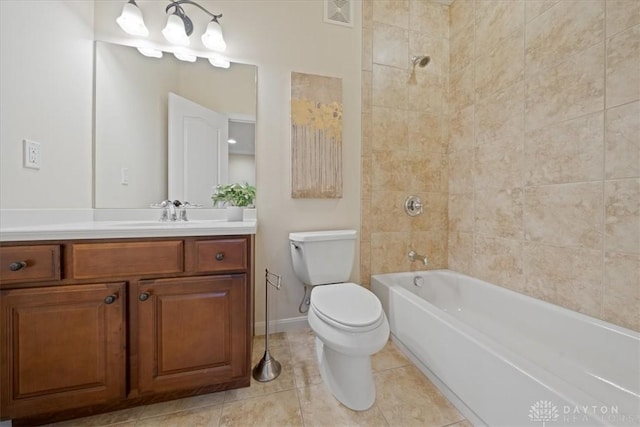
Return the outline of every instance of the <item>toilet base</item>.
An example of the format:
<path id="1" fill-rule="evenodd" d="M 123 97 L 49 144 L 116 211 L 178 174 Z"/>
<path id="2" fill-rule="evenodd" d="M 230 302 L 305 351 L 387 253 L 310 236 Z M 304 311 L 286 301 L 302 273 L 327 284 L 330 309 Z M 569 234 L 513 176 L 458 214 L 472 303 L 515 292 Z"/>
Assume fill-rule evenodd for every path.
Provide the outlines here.
<path id="1" fill-rule="evenodd" d="M 356 411 L 364 411 L 370 408 L 375 402 L 375 387 L 371 365 L 370 355 L 356 356 L 339 353 L 325 345 L 320 339 L 316 336 L 316 350 L 321 376 L 323 380 L 336 399 L 349 408 Z"/>

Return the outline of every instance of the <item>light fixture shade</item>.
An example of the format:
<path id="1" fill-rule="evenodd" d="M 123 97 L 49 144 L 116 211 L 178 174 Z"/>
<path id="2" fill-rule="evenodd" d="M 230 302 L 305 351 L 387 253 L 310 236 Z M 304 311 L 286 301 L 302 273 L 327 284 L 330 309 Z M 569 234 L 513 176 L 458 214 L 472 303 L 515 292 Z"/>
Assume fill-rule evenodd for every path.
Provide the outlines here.
<path id="1" fill-rule="evenodd" d="M 167 40 L 172 43 L 177 45 L 184 46 L 188 46 L 190 42 L 185 30 L 185 26 L 184 23 L 180 17 L 174 14 L 168 15 L 167 23 L 165 27 L 162 31 L 162 33 Z"/>
<path id="2" fill-rule="evenodd" d="M 124 5 L 122 13 L 116 20 L 117 24 L 121 27 L 122 30 L 129 34 L 136 36 L 148 36 L 149 32 L 146 26 L 145 26 L 141 11 L 135 3 L 136 2 L 129 2 Z"/>
<path id="3" fill-rule="evenodd" d="M 174 52 L 174 56 L 178 59 L 182 61 L 189 62 L 194 62 L 198 59 L 197 58 L 196 56 L 188 53 L 177 51 L 179 52 Z"/>
<path id="4" fill-rule="evenodd" d="M 148 57 L 157 58 L 162 58 L 163 54 L 164 53 L 160 50 L 156 49 L 147 47 L 138 47 L 137 50 L 143 55 Z"/>
<path id="5" fill-rule="evenodd" d="M 225 69 L 230 67 L 230 63 L 228 59 L 222 56 L 215 55 L 217 56 L 210 57 L 209 60 L 210 64 L 216 67 L 222 68 L 226 68 Z"/>
<path id="6" fill-rule="evenodd" d="M 226 48 L 226 44 L 223 37 L 222 29 L 218 22 L 213 19 L 208 25 L 206 30 L 201 38 L 203 45 L 212 50 L 220 52 L 224 52 Z"/>

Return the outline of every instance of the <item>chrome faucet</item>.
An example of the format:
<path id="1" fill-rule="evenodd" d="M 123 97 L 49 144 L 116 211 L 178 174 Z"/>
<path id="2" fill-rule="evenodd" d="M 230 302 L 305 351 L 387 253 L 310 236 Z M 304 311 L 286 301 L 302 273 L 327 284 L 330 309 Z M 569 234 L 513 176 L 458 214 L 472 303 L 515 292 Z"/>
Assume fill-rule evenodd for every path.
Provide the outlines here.
<path id="1" fill-rule="evenodd" d="M 426 256 L 418 254 L 418 253 L 413 250 L 412 250 L 408 253 L 408 257 L 411 262 L 418 261 L 422 262 L 426 267 L 428 264 L 428 260 Z"/>
<path id="2" fill-rule="evenodd" d="M 162 210 L 160 221 L 164 222 L 169 221 L 177 221 L 178 217 L 176 209 L 180 205 L 179 201 L 166 200 L 162 202 L 161 201 L 160 206 Z"/>

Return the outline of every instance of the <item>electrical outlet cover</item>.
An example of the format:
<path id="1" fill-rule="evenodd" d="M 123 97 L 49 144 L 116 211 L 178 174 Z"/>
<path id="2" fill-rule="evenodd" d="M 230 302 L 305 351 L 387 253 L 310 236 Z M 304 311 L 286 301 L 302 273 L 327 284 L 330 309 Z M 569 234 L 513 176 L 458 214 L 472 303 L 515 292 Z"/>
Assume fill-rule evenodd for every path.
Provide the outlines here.
<path id="1" fill-rule="evenodd" d="M 25 168 L 40 169 L 41 163 L 41 147 L 40 143 L 25 139 L 23 141 L 23 151 L 24 163 L 23 165 Z"/>

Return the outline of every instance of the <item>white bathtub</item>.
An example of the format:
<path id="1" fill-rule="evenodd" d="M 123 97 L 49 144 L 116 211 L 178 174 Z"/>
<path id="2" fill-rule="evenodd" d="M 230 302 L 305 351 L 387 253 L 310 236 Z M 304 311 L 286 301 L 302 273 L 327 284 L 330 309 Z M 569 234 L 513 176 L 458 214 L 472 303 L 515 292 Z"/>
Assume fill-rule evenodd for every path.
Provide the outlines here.
<path id="1" fill-rule="evenodd" d="M 449 270 L 378 275 L 372 277 L 372 291 L 380 298 L 390 323 L 392 338 L 474 424 L 493 426 L 561 426 L 640 425 L 640 334 Z"/>

